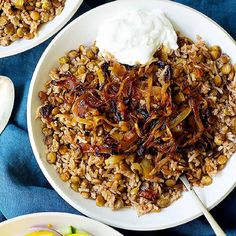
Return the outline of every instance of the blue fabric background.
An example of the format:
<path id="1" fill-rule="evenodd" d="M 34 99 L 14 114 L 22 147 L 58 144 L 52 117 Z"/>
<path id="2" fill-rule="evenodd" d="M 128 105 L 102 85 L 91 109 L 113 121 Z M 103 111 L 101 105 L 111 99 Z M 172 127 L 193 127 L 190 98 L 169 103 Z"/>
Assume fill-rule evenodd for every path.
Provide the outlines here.
<path id="1" fill-rule="evenodd" d="M 0 137 L 0 222 L 13 217 L 29 213 L 47 211 L 58 211 L 74 213 L 78 214 L 78 212 L 67 204 L 51 187 L 42 174 L 36 162 L 31 149 L 27 133 L 26 114 L 26 106 L 29 84 L 35 67 L 42 53 L 51 40 L 51 38 L 39 46 L 21 54 L 0 60 L 0 74 L 8 76 L 13 80 L 16 91 L 16 98 L 13 113 L 9 124 Z M 177 2 L 183 3 L 196 9 L 204 13 L 216 21 L 222 26 L 236 39 L 236 0 L 177 0 Z M 121 230 L 119 231 L 128 236 L 135 235 L 139 236 L 170 235 L 213 235 L 213 232 L 203 216 L 191 222 L 174 228 L 157 232 L 136 232 Z M 230 195 L 211 212 L 219 223 L 227 233 L 227 235 L 236 236 L 236 189 Z M 109 0 L 85 0 L 81 7 L 73 18 L 77 17 L 88 10 L 103 3 L 109 2 Z"/>

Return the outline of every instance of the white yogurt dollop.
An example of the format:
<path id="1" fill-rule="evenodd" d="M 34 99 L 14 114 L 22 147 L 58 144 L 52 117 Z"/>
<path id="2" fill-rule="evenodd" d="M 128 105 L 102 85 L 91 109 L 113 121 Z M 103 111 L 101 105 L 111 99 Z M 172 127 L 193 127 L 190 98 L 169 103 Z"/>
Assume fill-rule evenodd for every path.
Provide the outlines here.
<path id="1" fill-rule="evenodd" d="M 96 44 L 104 57 L 109 53 L 115 57 L 120 63 L 131 65 L 147 63 L 152 57 L 155 52 L 162 44 L 168 48 L 174 50 L 178 48 L 177 41 L 177 35 L 170 22 L 161 10 L 147 10 L 141 9 L 139 10 L 133 10 L 127 11 L 116 17 L 105 21 L 99 28 L 96 40 Z"/>

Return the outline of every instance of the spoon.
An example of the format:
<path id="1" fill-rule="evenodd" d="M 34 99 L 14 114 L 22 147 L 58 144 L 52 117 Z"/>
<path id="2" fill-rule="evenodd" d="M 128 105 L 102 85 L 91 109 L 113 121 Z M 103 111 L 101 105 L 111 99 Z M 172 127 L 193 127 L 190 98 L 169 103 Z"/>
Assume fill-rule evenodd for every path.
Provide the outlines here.
<path id="1" fill-rule="evenodd" d="M 180 178 L 180 179 L 187 189 L 191 194 L 191 195 L 195 201 L 199 208 L 202 212 L 208 221 L 216 235 L 219 236 L 227 236 L 218 224 L 213 217 L 209 212 L 202 202 L 201 200 L 196 193 L 190 184 L 185 175 L 181 175 Z"/>
<path id="2" fill-rule="evenodd" d="M 13 82 L 8 77 L 4 76 L 0 76 L 0 134 L 2 133 L 8 122 L 10 118 L 12 111 L 14 103 L 15 95 Z"/>

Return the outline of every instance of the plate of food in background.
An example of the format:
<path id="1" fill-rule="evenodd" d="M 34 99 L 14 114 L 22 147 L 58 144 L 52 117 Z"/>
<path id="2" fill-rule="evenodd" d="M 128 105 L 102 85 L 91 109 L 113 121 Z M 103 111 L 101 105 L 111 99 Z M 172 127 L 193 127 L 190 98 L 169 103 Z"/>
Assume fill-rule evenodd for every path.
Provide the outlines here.
<path id="1" fill-rule="evenodd" d="M 13 218 L 1 223 L 0 224 L 0 229 L 1 235 L 14 236 L 76 236 L 99 236 L 108 235 L 121 236 L 121 234 L 108 226 L 83 216 L 76 215 L 67 213 L 55 212 L 45 212 L 43 213 L 37 213 L 25 215 Z"/>
<path id="2" fill-rule="evenodd" d="M 71 18 L 77 10 L 81 4 L 82 0 L 75 1 L 71 0 L 36 0 L 32 1 L 18 0 L 9 0 L 5 1 L 0 1 L 0 58 L 6 57 L 20 53 L 30 49 L 38 45 L 46 40 L 61 29 Z"/>

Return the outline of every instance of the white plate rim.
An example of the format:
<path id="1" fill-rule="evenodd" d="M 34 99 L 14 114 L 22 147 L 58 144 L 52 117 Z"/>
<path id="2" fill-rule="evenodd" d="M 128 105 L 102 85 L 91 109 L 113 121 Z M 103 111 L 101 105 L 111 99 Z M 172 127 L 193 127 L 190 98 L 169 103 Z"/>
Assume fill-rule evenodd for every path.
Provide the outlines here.
<path id="1" fill-rule="evenodd" d="M 23 46 L 19 46 L 19 47 L 14 49 L 14 48 L 8 51 L 0 53 L 0 58 L 3 58 L 16 55 L 29 50 L 39 45 L 48 39 L 62 29 L 66 24 L 73 16 L 79 8 L 80 6 L 83 2 L 83 0 L 75 0 L 78 1 L 77 3 L 70 13 L 65 18 L 59 25 L 51 30 L 51 31 L 44 35 L 36 41 L 32 43 L 29 41 L 28 45 L 24 47 Z M 55 18 L 52 20 L 56 20 L 56 16 Z M 37 35 L 36 38 L 37 40 Z"/>
<path id="2" fill-rule="evenodd" d="M 92 212 L 88 211 L 81 206 L 75 203 L 62 192 L 53 179 L 52 179 L 44 166 L 36 147 L 33 137 L 31 118 L 31 98 L 33 91 L 33 87 L 40 65 L 46 56 L 51 47 L 53 47 L 55 41 L 70 27 L 78 21 L 97 9 L 98 8 L 105 5 L 113 5 L 113 1 L 105 4 L 101 5 L 90 10 L 78 17 L 69 24 L 62 30 L 60 31 L 52 41 L 45 50 L 40 59 L 34 71 L 30 85 L 28 96 L 27 105 L 27 123 L 30 141 L 33 152 L 36 158 L 38 164 L 44 175 L 53 187 L 61 197 L 73 207 L 82 213 L 94 219 L 105 223 L 115 227 L 128 230 L 139 231 L 150 231 L 161 230 L 170 228 L 184 224 L 193 220 L 203 215 L 202 213 L 195 214 L 187 219 L 182 220 L 177 223 L 173 224 L 167 224 L 162 227 L 158 226 L 148 227 L 141 227 L 137 226 L 134 228 L 128 227 L 124 227 L 122 224 L 116 223 L 110 220 L 105 221 L 101 218 L 96 217 Z M 213 20 L 204 14 L 195 9 L 180 3 L 167 0 L 155 0 L 161 2 L 168 2 L 174 5 L 180 6 L 201 16 L 212 23 L 220 29 L 234 44 L 236 47 L 236 43 L 232 36 L 217 23 Z M 235 183 L 230 187 L 226 193 L 213 204 L 208 208 L 210 210 L 216 206 L 228 196 L 236 186 L 236 180 Z M 119 0 L 122 1 L 130 1 L 128 0 Z"/>

